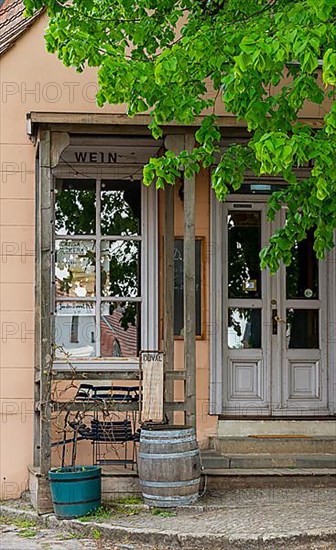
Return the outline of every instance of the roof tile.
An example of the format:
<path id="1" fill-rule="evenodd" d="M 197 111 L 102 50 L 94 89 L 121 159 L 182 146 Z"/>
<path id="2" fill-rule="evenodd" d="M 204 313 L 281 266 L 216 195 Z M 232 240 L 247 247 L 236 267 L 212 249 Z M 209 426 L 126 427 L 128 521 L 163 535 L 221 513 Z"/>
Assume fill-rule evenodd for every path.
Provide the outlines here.
<path id="1" fill-rule="evenodd" d="M 41 14 L 43 10 L 38 11 L 33 17 L 28 18 L 24 16 L 25 7 L 23 1 L 24 0 L 5 0 L 0 9 L 0 55 L 7 51 L 16 41 L 26 29 L 30 27 L 37 17 Z"/>

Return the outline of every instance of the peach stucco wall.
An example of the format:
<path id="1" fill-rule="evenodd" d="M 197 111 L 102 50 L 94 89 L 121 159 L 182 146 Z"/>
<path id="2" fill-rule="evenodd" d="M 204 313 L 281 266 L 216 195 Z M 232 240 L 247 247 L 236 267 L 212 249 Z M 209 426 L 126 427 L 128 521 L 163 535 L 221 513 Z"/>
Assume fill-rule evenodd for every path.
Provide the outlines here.
<path id="1" fill-rule="evenodd" d="M 42 17 L 0 58 L 1 111 L 0 124 L 1 158 L 0 201 L 0 325 L 1 329 L 0 370 L 0 425 L 1 445 L 0 456 L 1 498 L 17 497 L 27 487 L 27 465 L 32 463 L 33 447 L 33 382 L 34 346 L 34 194 L 35 150 L 26 133 L 26 113 L 33 111 L 82 112 L 103 112 L 95 104 L 96 77 L 93 68 L 81 74 L 64 67 L 56 57 L 45 52 L 44 33 L 46 18 Z M 104 112 L 123 112 L 123 107 L 105 107 Z"/>

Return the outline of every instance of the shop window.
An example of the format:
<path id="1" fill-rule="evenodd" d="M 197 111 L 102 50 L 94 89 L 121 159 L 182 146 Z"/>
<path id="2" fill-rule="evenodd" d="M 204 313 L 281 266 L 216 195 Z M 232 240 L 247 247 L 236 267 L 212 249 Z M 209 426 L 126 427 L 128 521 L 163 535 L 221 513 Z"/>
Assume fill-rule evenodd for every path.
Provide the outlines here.
<path id="1" fill-rule="evenodd" d="M 156 254 L 148 245 L 146 224 L 142 224 L 142 187 L 141 182 L 108 180 L 57 179 L 55 183 L 55 208 L 54 223 L 55 229 L 54 294 L 56 359 L 116 358 L 136 358 L 142 345 L 141 338 L 141 326 L 144 300 L 142 278 L 149 279 L 149 274 L 146 269 L 146 265 L 155 265 L 155 262 L 142 262 L 145 247 L 148 254 Z M 147 335 L 156 328 L 147 326 Z M 147 291 L 145 311 L 149 311 Z M 155 223 L 149 229 L 155 232 Z M 151 287 L 152 297 L 156 293 Z"/>

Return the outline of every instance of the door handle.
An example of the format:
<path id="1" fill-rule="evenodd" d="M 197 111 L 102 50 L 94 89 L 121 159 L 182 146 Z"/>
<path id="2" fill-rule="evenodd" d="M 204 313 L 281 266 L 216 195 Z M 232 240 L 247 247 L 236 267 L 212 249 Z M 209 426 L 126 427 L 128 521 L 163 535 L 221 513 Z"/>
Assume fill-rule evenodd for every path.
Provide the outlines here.
<path id="1" fill-rule="evenodd" d="M 287 322 L 287 320 L 285 319 L 280 318 L 277 314 L 276 316 L 275 314 L 274 319 L 277 323 L 282 323 L 286 324 Z"/>
<path id="2" fill-rule="evenodd" d="M 272 309 L 272 333 L 273 335 L 277 335 L 278 333 L 278 323 L 282 323 L 286 324 L 286 319 L 283 319 L 278 316 L 277 309 Z"/>

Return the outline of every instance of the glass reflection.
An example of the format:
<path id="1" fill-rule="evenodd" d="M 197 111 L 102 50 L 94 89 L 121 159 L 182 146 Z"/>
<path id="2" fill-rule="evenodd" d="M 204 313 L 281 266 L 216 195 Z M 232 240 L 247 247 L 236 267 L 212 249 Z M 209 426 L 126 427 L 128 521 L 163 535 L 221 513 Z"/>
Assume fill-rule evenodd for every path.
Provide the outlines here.
<path id="1" fill-rule="evenodd" d="M 286 293 L 288 299 L 318 299 L 318 288 L 319 284 L 318 275 L 318 261 L 313 247 L 314 243 L 314 231 L 312 228 L 308 233 L 306 239 L 296 244 L 292 253 L 292 263 L 286 268 Z"/>
<path id="2" fill-rule="evenodd" d="M 140 338 L 139 335 L 140 330 L 139 319 L 139 310 L 140 304 L 137 302 L 126 302 L 110 303 L 103 303 L 101 307 L 101 322 L 100 326 L 101 352 L 101 357 L 134 357 L 138 355 Z"/>
<path id="3" fill-rule="evenodd" d="M 231 211 L 228 216 L 227 224 L 228 228 L 228 292 L 229 298 L 261 298 L 261 275 L 259 253 L 261 249 L 261 213 L 253 211 Z"/>
<path id="4" fill-rule="evenodd" d="M 291 309 L 286 310 L 286 340 L 288 349 L 319 349 L 319 311 L 310 309 Z"/>
<path id="5" fill-rule="evenodd" d="M 102 295 L 110 297 L 135 297 L 139 295 L 139 242 L 135 241 L 126 241 L 118 240 L 116 241 L 102 241 L 101 258 L 101 283 Z"/>
<path id="6" fill-rule="evenodd" d="M 101 186 L 102 186 L 101 201 L 101 231 L 103 235 L 118 235 L 123 236 L 136 235 L 140 235 L 141 219 L 141 182 L 127 181 L 123 182 L 103 180 Z"/>
<path id="7" fill-rule="evenodd" d="M 56 240 L 55 245 L 55 276 L 56 296 L 73 297 L 91 297 L 95 295 L 95 241 Z"/>
<path id="8" fill-rule="evenodd" d="M 96 184 L 95 180 L 74 180 L 60 179 L 56 180 L 55 191 L 55 230 L 58 235 L 71 235 L 94 234 L 95 230 L 96 192 L 95 193 Z"/>
<path id="9" fill-rule="evenodd" d="M 229 349 L 256 348 L 261 349 L 261 309 L 243 308 L 229 308 L 228 313 L 228 345 Z"/>
<path id="10" fill-rule="evenodd" d="M 55 325 L 55 341 L 56 349 L 55 354 L 58 359 L 85 358 L 96 356 L 96 332 L 95 309 L 95 304 L 91 302 L 57 302 L 56 306 Z"/>

